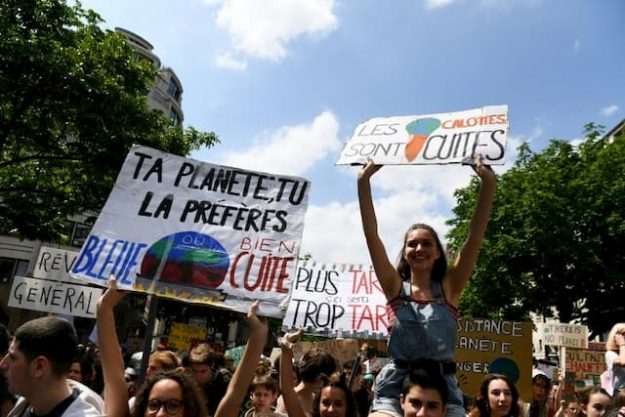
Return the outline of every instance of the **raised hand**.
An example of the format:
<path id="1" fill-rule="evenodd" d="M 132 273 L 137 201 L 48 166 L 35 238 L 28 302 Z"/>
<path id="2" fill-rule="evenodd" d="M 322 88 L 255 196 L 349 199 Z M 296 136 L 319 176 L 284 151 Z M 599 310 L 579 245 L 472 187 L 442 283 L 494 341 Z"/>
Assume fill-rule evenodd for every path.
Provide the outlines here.
<path id="1" fill-rule="evenodd" d="M 247 323 L 248 327 L 251 332 L 263 332 L 266 334 L 268 331 L 268 325 L 265 319 L 262 319 L 257 316 L 257 313 L 259 305 L 259 300 L 253 302 L 248 309 L 247 316 Z"/>
<path id="2" fill-rule="evenodd" d="M 363 179 L 367 180 L 374 174 L 383 166 L 381 165 L 376 165 L 371 158 L 368 158 L 367 163 L 364 165 L 362 167 L 358 174 L 358 178 L 359 180 Z"/>
<path id="3" fill-rule="evenodd" d="M 121 299 L 125 296 L 127 292 L 125 291 L 118 290 L 116 278 L 112 275 L 108 280 L 108 288 L 102 296 L 101 296 L 97 302 L 97 308 L 105 307 L 106 308 L 113 309 Z"/>
<path id="4" fill-rule="evenodd" d="M 488 181 L 495 181 L 495 175 L 490 165 L 484 164 L 484 159 L 482 154 L 477 154 L 475 165 L 472 165 L 472 168 L 481 179 L 483 182 Z"/>

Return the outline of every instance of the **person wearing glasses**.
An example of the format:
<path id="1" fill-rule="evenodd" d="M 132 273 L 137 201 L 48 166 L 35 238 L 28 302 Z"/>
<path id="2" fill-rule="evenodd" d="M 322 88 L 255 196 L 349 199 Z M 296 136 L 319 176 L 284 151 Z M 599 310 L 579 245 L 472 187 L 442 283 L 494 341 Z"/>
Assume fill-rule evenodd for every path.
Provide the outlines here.
<path id="1" fill-rule="evenodd" d="M 132 412 L 128 406 L 128 399 L 123 370 L 123 360 L 115 329 L 114 307 L 124 295 L 124 291 L 118 291 L 115 279 L 111 277 L 108 289 L 98 301 L 97 308 L 97 330 L 105 387 L 104 396 L 107 417 L 209 417 L 200 388 L 190 372 L 181 368 L 156 374 L 149 378 L 138 391 Z M 250 306 L 247 315 L 247 322 L 249 329 L 249 339 L 239 365 L 234 373 L 226 392 L 213 417 L 236 417 L 241 403 L 254 376 L 255 368 L 267 339 L 268 328 L 266 321 L 261 321 L 256 314 L 258 307 L 258 301 Z"/>

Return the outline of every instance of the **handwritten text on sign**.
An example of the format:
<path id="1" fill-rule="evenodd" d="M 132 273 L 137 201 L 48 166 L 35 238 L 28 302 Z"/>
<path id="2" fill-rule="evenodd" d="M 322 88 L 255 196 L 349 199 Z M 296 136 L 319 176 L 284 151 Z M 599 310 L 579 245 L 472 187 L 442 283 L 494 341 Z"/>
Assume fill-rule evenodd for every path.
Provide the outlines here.
<path id="1" fill-rule="evenodd" d="M 553 322 L 549 322 L 540 324 L 542 331 L 543 341 L 544 345 L 559 346 L 570 348 L 586 349 L 588 346 L 588 326 Z"/>
<path id="2" fill-rule="evenodd" d="M 304 179 L 250 171 L 200 162 L 135 145 L 129 153 L 107 202 L 71 269 L 73 276 L 104 285 L 110 275 L 118 276 L 119 287 L 144 291 L 178 299 L 203 303 L 245 312 L 252 300 L 261 300 L 259 315 L 282 317 L 285 312 L 278 307 L 288 295 L 299 251 L 310 183 Z"/>
<path id="3" fill-rule="evenodd" d="M 13 281 L 8 303 L 10 307 L 68 315 L 94 318 L 96 311 L 96 302 L 103 293 L 103 289 L 74 284 L 70 284 L 52 281 L 16 276 Z"/>
<path id="4" fill-rule="evenodd" d="M 391 320 L 387 311 L 385 297 L 372 269 L 355 269 L 340 271 L 336 269 L 325 269 L 305 266 L 297 267 L 291 299 L 282 325 L 289 329 L 303 327 L 306 332 L 324 335 L 335 335 L 339 332 L 346 337 L 366 338 L 385 337 Z"/>
<path id="5" fill-rule="evenodd" d="M 532 324 L 528 322 L 515 322 L 499 320 L 460 318 L 458 324 L 457 348 L 455 357 L 459 384 L 464 393 L 475 395 L 485 375 L 489 373 L 499 373 L 507 375 L 516 385 L 522 397 L 528 401 L 531 397 L 532 341 Z"/>
<path id="6" fill-rule="evenodd" d="M 42 246 L 39 252 L 33 272 L 33 276 L 36 278 L 67 282 L 77 282 L 77 280 L 70 276 L 69 273 L 70 269 L 78 254 L 77 252 L 50 247 Z"/>
<path id="7" fill-rule="evenodd" d="M 205 341 L 207 332 L 206 326 L 198 326 L 174 322 L 171 326 L 168 338 L 168 347 L 171 349 L 175 349 L 181 351 L 188 351 L 191 347 L 193 340 Z"/>
<path id="8" fill-rule="evenodd" d="M 364 164 L 370 157 L 376 164 L 432 164 L 473 163 L 477 154 L 482 154 L 486 163 L 493 165 L 504 164 L 508 125 L 507 105 L 491 106 L 459 112 L 371 119 L 359 125 L 343 150 L 337 164 Z"/>

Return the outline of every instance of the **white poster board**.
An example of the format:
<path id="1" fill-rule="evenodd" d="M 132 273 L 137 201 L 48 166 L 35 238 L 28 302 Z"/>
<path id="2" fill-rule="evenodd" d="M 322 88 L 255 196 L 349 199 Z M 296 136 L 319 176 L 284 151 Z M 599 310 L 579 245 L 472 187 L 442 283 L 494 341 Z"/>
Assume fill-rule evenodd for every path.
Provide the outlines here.
<path id="1" fill-rule="evenodd" d="M 33 272 L 33 276 L 36 278 L 46 279 L 55 281 L 72 282 L 80 282 L 68 274 L 79 252 L 44 246 L 42 246 L 39 252 Z"/>
<path id="2" fill-rule="evenodd" d="M 485 164 L 502 166 L 505 162 L 505 152 L 509 127 L 507 105 L 497 105 L 456 112 L 409 116 L 379 117 L 368 120 L 357 127 L 341 153 L 336 165 L 365 164 L 370 157 L 377 165 L 408 165 L 467 163 L 472 164 L 479 153 L 483 155 Z"/>
<path id="3" fill-rule="evenodd" d="M 299 249 L 308 200 L 309 182 L 301 178 L 248 171 L 196 161 L 136 145 L 130 150 L 107 201 L 71 270 L 74 277 L 105 285 L 109 276 L 116 275 L 120 288 L 133 289 L 190 302 L 197 302 L 244 312 L 252 301 L 261 300 L 259 314 L 274 317 L 283 317 L 285 309 L 279 307 L 288 295 Z"/>
<path id="4" fill-rule="evenodd" d="M 539 324 L 544 345 L 558 346 L 567 348 L 588 349 L 588 326 L 554 322 L 548 322 Z"/>
<path id="5" fill-rule="evenodd" d="M 15 276 L 13 282 L 8 302 L 10 307 L 74 316 L 94 318 L 96 311 L 96 302 L 103 292 L 103 288 L 96 288 L 83 285 L 65 283 L 54 281 Z"/>

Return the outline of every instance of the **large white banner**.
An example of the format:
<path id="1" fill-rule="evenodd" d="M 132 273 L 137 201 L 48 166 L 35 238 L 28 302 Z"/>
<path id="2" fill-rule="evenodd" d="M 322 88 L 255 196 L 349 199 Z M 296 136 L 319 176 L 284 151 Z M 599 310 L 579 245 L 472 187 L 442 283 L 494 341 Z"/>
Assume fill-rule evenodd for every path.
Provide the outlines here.
<path id="1" fill-rule="evenodd" d="M 244 312 L 253 300 L 261 300 L 260 314 L 275 317 L 283 317 L 285 310 L 279 306 L 285 300 L 289 292 L 299 250 L 308 200 L 309 182 L 301 178 L 269 174 L 210 164 L 172 155 L 142 146 L 133 146 L 118 176 L 115 186 L 71 270 L 72 276 L 105 285 L 109 275 L 116 275 L 120 288 L 133 289 L 193 302 L 203 303 Z"/>
<path id="2" fill-rule="evenodd" d="M 412 116 L 382 117 L 374 118 L 360 124 L 346 144 L 336 165 L 363 164 L 370 158 L 377 164 L 385 165 L 473 163 L 478 154 L 483 154 L 485 164 L 502 166 L 505 162 L 505 153 L 508 129 L 508 109 L 506 104 L 450 113 L 442 113 Z"/>

